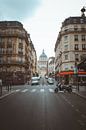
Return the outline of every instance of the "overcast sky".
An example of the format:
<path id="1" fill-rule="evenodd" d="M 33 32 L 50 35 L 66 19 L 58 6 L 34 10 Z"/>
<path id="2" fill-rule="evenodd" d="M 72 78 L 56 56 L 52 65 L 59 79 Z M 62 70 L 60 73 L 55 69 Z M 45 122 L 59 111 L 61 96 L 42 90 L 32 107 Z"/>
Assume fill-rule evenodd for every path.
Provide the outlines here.
<path id="1" fill-rule="evenodd" d="M 81 12 L 80 11 L 83 6 L 86 6 L 86 1 L 84 0 L 0 0 L 0 20 L 16 20 L 21 22 L 24 26 L 24 27 L 31 36 L 31 39 L 33 43 L 37 53 L 38 58 L 42 52 L 43 48 L 44 49 L 46 54 L 48 57 L 53 56 L 54 56 L 54 49 L 56 40 L 61 27 L 63 21 L 67 18 L 71 16 L 80 16 L 81 14 Z"/>

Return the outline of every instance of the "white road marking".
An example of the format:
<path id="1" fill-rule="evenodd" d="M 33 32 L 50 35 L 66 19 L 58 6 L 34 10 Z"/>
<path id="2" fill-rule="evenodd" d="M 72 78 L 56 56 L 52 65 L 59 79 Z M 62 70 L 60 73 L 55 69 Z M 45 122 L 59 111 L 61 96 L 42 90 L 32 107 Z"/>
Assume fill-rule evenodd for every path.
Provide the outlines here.
<path id="1" fill-rule="evenodd" d="M 40 92 L 44 92 L 44 89 L 40 89 Z"/>
<path id="2" fill-rule="evenodd" d="M 22 91 L 23 93 L 28 91 L 28 89 L 25 89 Z"/>
<path id="3" fill-rule="evenodd" d="M 21 91 L 19 90 L 21 89 L 18 89 L 14 91 L 18 92 Z"/>
<path id="4" fill-rule="evenodd" d="M 32 89 L 31 92 L 35 92 L 36 90 L 37 89 Z"/>
<path id="5" fill-rule="evenodd" d="M 57 91 L 60 93 L 64 93 L 64 91 Z"/>
<path id="6" fill-rule="evenodd" d="M 53 89 L 49 89 L 50 92 L 54 92 L 54 90 Z"/>

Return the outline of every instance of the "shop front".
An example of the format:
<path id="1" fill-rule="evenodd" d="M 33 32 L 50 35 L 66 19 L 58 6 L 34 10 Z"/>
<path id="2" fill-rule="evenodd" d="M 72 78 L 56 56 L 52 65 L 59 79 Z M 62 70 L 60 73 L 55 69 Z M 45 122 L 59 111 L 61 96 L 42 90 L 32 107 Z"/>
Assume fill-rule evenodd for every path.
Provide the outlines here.
<path id="1" fill-rule="evenodd" d="M 76 73 L 73 72 L 75 71 L 63 71 L 57 74 L 58 78 L 59 76 L 59 81 L 63 81 L 63 79 L 65 84 L 71 84 L 69 83 L 76 85 L 77 83 L 81 85 L 84 85 L 82 84 L 86 85 L 86 71 L 79 71 Z"/>

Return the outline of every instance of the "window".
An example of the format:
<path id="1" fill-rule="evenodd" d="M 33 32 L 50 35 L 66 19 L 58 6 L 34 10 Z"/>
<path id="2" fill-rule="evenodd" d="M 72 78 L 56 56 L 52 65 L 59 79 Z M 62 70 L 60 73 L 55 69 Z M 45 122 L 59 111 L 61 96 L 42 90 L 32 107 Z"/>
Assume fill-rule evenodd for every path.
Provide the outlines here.
<path id="1" fill-rule="evenodd" d="M 0 36 L 0 44 L 2 42 L 2 38 Z"/>
<path id="2" fill-rule="evenodd" d="M 68 35 L 64 36 L 64 41 L 68 40 L 68 36 L 66 36 Z"/>
<path id="3" fill-rule="evenodd" d="M 20 42 L 19 44 L 19 48 L 23 48 L 23 43 Z"/>
<path id="4" fill-rule="evenodd" d="M 78 45 L 79 44 L 75 44 L 75 50 L 79 50 Z"/>
<path id="5" fill-rule="evenodd" d="M 68 55 L 66 54 L 65 56 L 65 60 L 68 60 Z"/>
<path id="6" fill-rule="evenodd" d="M 80 19 L 80 23 L 84 23 L 84 19 Z"/>
<path id="7" fill-rule="evenodd" d="M 76 26 L 74 26 L 74 31 L 77 31 L 78 29 L 78 27 Z"/>
<path id="8" fill-rule="evenodd" d="M 81 31 L 85 31 L 85 25 L 83 23 L 81 26 Z"/>
<path id="9" fill-rule="evenodd" d="M 21 57 L 19 57 L 18 60 L 19 63 L 23 63 L 23 58 Z"/>
<path id="10" fill-rule="evenodd" d="M 9 63 L 11 63 L 12 59 L 12 57 L 7 57 L 8 64 Z"/>
<path id="11" fill-rule="evenodd" d="M 13 50 L 12 48 L 8 48 L 6 51 L 7 54 L 12 54 Z"/>
<path id="12" fill-rule="evenodd" d="M 65 45 L 64 48 L 65 51 L 68 51 L 68 45 Z"/>
<path id="13" fill-rule="evenodd" d="M 86 58 L 86 54 L 82 54 L 80 57 L 81 61 L 85 60 Z"/>
<path id="14" fill-rule="evenodd" d="M 77 23 L 77 19 L 73 19 L 73 23 Z"/>
<path id="15" fill-rule="evenodd" d="M 18 53 L 19 55 L 23 55 L 23 51 L 21 50 L 19 50 Z"/>
<path id="16" fill-rule="evenodd" d="M 7 40 L 8 44 L 9 42 L 12 43 L 12 38 L 8 38 Z"/>
<path id="17" fill-rule="evenodd" d="M 0 63 L 3 63 L 3 60 L 1 56 L 0 59 Z"/>
<path id="18" fill-rule="evenodd" d="M 23 43 L 23 39 L 19 39 L 19 43 Z"/>
<path id="19" fill-rule="evenodd" d="M 19 44 L 18 48 L 19 46 L 18 50 L 18 54 L 23 55 L 23 43 L 19 43 Z"/>
<path id="20" fill-rule="evenodd" d="M 78 35 L 74 35 L 74 41 L 78 41 Z"/>
<path id="21" fill-rule="evenodd" d="M 82 50 L 86 50 L 86 44 L 82 44 Z"/>
<path id="22" fill-rule="evenodd" d="M 64 30 L 66 32 L 69 30 L 66 26 Z"/>
<path id="23" fill-rule="evenodd" d="M 85 35 L 82 35 L 82 41 L 85 41 Z"/>
<path id="24" fill-rule="evenodd" d="M 85 27 L 81 27 L 81 30 L 84 31 L 85 31 Z"/>
<path id="25" fill-rule="evenodd" d="M 8 42 L 7 44 L 7 48 L 12 48 L 12 43 Z"/>
<path id="26" fill-rule="evenodd" d="M 65 69 L 66 71 L 69 70 L 67 66 Z"/>
<path id="27" fill-rule="evenodd" d="M 75 54 L 75 61 L 79 61 L 79 54 Z"/>
<path id="28" fill-rule="evenodd" d="M 3 54 L 4 50 L 3 48 L 0 48 L 0 54 Z"/>

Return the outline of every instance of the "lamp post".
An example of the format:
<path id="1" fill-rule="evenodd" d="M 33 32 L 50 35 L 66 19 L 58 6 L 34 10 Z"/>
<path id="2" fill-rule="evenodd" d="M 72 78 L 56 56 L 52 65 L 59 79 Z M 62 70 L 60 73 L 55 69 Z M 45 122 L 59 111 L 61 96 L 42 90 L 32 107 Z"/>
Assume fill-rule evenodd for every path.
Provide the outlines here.
<path id="1" fill-rule="evenodd" d="M 74 73 L 76 77 L 77 85 L 77 89 L 79 92 L 79 82 L 78 71 L 77 62 L 75 61 Z"/>

